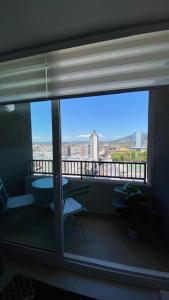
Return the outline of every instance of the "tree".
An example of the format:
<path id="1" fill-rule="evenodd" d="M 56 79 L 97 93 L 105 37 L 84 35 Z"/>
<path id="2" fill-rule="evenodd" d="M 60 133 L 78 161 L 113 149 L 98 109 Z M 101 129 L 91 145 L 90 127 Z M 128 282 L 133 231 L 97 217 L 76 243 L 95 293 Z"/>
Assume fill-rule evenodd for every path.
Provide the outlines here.
<path id="1" fill-rule="evenodd" d="M 147 150 L 143 151 L 139 150 L 134 150 L 128 149 L 128 151 L 118 151 L 112 152 L 111 156 L 112 160 L 112 161 L 119 162 L 124 162 L 122 161 L 131 162 L 142 162 L 147 161 Z"/>
<path id="2" fill-rule="evenodd" d="M 112 161 L 118 162 L 122 161 L 122 157 L 120 152 L 113 152 L 111 156 L 112 157 Z"/>

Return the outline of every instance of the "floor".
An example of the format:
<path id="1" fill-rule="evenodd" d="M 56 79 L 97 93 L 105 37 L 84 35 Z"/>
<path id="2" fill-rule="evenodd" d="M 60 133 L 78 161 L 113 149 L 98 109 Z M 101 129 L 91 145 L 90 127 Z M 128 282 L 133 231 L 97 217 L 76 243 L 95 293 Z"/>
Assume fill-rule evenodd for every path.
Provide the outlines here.
<path id="1" fill-rule="evenodd" d="M 57 298 L 64 299 L 92 299 L 94 298 L 90 298 L 70 292 L 52 286 L 33 279 L 19 274 L 16 274 L 9 283 L 6 287 L 0 294 L 0 299 L 9 300 L 18 299 L 16 300 L 31 299 L 38 300 L 45 299 L 49 298 L 49 294 L 51 300 Z"/>
<path id="2" fill-rule="evenodd" d="M 80 243 L 69 252 L 74 253 L 81 255 L 100 259 L 113 262 L 127 265 L 137 267 L 147 268 L 152 269 L 169 272 L 169 255 L 160 236 L 152 232 L 147 236 L 143 236 L 137 239 L 134 239 L 129 236 L 128 226 L 127 221 L 116 218 L 109 220 L 97 218 L 81 217 L 81 222 L 82 222 L 86 232 L 88 240 L 88 242 Z"/>
<path id="3" fill-rule="evenodd" d="M 0 278 L 0 291 L 3 291 L 17 274 L 23 274 L 21 275 L 34 280 L 39 281 L 56 288 L 61 289 L 65 291 L 74 293 L 73 298 L 74 299 L 75 293 L 80 300 L 80 295 L 82 295 L 93 299 L 104 300 L 110 300 L 114 299 L 127 300 L 150 300 L 168 299 L 160 297 L 161 293 L 166 296 L 166 291 L 161 291 L 157 288 L 152 288 L 137 286 L 133 285 L 129 284 L 115 280 L 111 279 L 105 279 L 97 277 L 82 274 L 78 272 L 72 272 L 72 270 L 65 270 L 56 268 L 56 266 L 47 264 L 39 263 L 36 261 L 26 260 L 26 258 L 13 256 L 9 256 L 6 252 L 4 257 L 3 255 L 4 271 Z M 51 300 L 53 295 L 49 292 L 47 292 L 48 296 L 50 295 Z M 69 299 L 68 295 L 65 295 L 67 300 Z M 45 296 L 45 299 L 50 298 Z M 55 292 L 53 296 L 56 296 Z M 70 298 L 72 300 L 72 294 Z M 43 300 L 43 297 L 39 298 Z M 42 290 L 40 288 L 40 293 Z M 11 298 L 14 300 L 14 297 Z M 53 298 L 56 299 L 57 297 Z M 19 300 L 18 298 L 15 299 Z"/>
<path id="4" fill-rule="evenodd" d="M 122 264 L 156 270 L 169 272 L 169 256 L 159 233 L 151 228 L 148 232 L 137 239 L 129 238 L 128 224 L 126 219 L 115 215 L 113 218 L 106 218 L 86 216 L 79 216 L 80 223 L 76 221 L 72 227 L 69 219 L 65 223 L 65 251 L 71 253 Z M 57 245 L 54 236 L 53 220 L 51 210 L 43 207 L 30 207 L 19 211 L 1 215 L 0 222 L 0 234 L 2 238 L 10 241 L 14 241 L 19 243 L 46 250 L 55 251 Z M 83 233 L 83 229 L 87 237 L 87 241 L 86 241 Z"/>

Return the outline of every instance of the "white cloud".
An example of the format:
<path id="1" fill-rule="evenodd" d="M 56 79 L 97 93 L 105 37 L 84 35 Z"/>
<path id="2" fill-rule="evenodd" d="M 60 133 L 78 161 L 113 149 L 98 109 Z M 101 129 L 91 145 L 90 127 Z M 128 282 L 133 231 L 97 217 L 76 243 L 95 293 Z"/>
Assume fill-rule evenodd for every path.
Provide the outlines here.
<path id="1" fill-rule="evenodd" d="M 44 142 L 51 142 L 52 141 L 52 137 L 50 136 L 44 137 L 46 136 L 42 137 L 38 136 L 34 136 L 32 137 L 33 141 L 37 141 L 41 142 L 39 141 Z"/>
<path id="2" fill-rule="evenodd" d="M 43 140 L 46 141 L 52 141 L 52 137 L 44 137 Z"/>
<path id="3" fill-rule="evenodd" d="M 77 136 L 75 137 L 80 138 L 89 138 L 92 133 L 93 132 L 86 134 L 80 134 Z M 97 135 L 101 138 L 105 137 L 100 133 Z"/>
<path id="4" fill-rule="evenodd" d="M 113 136 L 112 139 L 115 140 L 121 138 L 121 136 L 117 135 L 118 136 Z"/>
<path id="5" fill-rule="evenodd" d="M 90 134 L 81 134 L 76 137 L 78 138 L 89 138 Z"/>
<path id="6" fill-rule="evenodd" d="M 63 139 L 73 139 L 73 137 L 69 136 L 64 136 Z"/>

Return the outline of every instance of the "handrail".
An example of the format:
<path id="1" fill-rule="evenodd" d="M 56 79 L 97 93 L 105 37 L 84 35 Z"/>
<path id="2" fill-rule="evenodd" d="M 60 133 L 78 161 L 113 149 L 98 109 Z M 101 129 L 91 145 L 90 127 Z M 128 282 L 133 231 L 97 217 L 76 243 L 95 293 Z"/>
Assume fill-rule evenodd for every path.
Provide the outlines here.
<path id="1" fill-rule="evenodd" d="M 147 171 L 147 162 L 131 162 L 125 161 L 127 162 L 100 161 L 68 160 L 62 160 L 62 171 L 63 175 L 69 176 L 90 177 L 103 177 L 114 178 L 125 179 L 142 180 L 146 183 Z M 48 175 L 53 174 L 53 160 L 30 160 L 30 174 L 44 174 Z"/>

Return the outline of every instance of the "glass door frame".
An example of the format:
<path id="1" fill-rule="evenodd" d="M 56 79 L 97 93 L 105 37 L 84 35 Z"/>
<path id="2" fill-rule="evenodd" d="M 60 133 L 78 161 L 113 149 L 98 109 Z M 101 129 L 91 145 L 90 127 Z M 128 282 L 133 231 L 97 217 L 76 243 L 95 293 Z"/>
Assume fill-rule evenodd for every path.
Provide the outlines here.
<path id="1" fill-rule="evenodd" d="M 53 184 L 54 188 L 53 192 L 54 196 L 54 208 L 55 206 L 54 215 L 54 224 L 55 236 L 57 245 L 56 250 L 56 261 L 59 262 L 63 261 L 64 245 L 64 236 L 63 231 L 64 233 L 63 222 L 63 213 L 62 180 L 62 156 L 61 147 L 62 143 L 61 138 L 61 129 L 60 108 L 60 101 L 58 100 L 53 100 L 51 101 L 52 123 L 52 136 L 53 158 Z"/>

